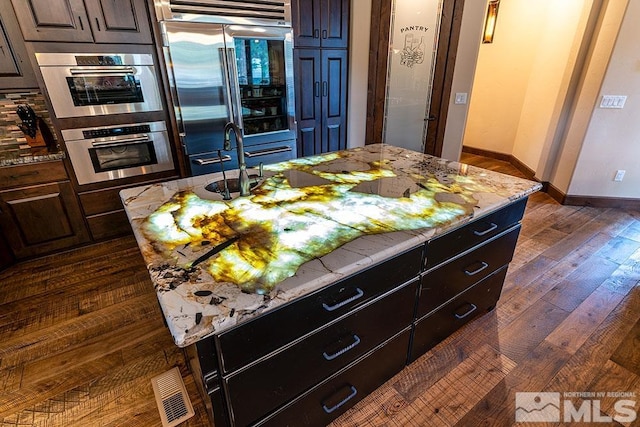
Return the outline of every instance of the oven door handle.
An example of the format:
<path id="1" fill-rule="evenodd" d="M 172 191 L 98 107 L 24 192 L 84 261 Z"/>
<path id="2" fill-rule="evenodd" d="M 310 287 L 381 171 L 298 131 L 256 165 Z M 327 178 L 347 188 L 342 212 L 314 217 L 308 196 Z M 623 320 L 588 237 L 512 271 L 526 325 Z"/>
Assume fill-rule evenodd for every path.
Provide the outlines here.
<path id="1" fill-rule="evenodd" d="M 92 142 L 92 146 L 97 147 L 102 147 L 119 146 L 124 145 L 137 144 L 151 142 L 151 140 L 148 135 L 143 135 L 145 136 L 117 140 L 105 141 L 96 141 Z"/>
<path id="2" fill-rule="evenodd" d="M 80 75 L 103 74 L 121 74 L 125 75 L 128 74 L 132 74 L 136 71 L 134 67 L 126 66 L 122 67 L 102 67 L 80 68 L 70 68 L 69 70 L 72 75 Z"/>

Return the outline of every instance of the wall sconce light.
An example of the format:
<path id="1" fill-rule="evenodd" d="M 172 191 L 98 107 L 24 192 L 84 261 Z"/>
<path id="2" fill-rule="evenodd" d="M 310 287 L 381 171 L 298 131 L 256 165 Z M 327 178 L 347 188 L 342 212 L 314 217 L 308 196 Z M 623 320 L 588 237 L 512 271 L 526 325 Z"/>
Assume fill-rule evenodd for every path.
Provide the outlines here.
<path id="1" fill-rule="evenodd" d="M 500 0 L 492 0 L 488 2 L 488 6 L 484 29 L 482 43 L 492 43 L 494 35 L 498 12 Z"/>

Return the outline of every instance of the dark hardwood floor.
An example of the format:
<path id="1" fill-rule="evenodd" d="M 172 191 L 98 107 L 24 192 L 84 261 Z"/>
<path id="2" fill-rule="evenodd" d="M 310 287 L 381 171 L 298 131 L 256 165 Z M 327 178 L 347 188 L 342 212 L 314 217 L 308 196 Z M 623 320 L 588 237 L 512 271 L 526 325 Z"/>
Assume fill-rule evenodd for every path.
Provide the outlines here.
<path id="1" fill-rule="evenodd" d="M 516 250 L 498 308 L 470 323 L 416 361 L 334 422 L 332 426 L 442 426 L 515 425 L 515 392 L 640 392 L 640 211 L 562 206 L 542 192 L 531 196 Z M 160 426 L 160 420 L 149 378 L 179 366 L 197 414 L 182 425 L 207 426 L 204 406 L 185 363 L 184 355 L 175 345 L 164 326 L 152 286 L 133 236 L 19 264 L 0 273 L 0 426 Z M 463 162 L 521 176 L 510 164 L 464 153 Z M 615 398 L 601 399 L 602 414 L 614 415 Z M 638 420 L 624 423 L 611 422 L 597 425 L 638 425 Z M 581 399 L 570 399 L 578 409 Z"/>

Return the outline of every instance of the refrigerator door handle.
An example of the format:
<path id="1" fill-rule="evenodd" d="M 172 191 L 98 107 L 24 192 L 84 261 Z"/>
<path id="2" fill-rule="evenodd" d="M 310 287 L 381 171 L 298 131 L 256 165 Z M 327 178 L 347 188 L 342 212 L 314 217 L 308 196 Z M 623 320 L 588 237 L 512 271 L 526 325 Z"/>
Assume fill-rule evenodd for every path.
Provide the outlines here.
<path id="1" fill-rule="evenodd" d="M 230 95 L 229 100 L 231 121 L 235 123 L 240 129 L 244 131 L 242 116 L 242 111 L 240 87 L 239 83 L 236 59 L 235 52 L 235 48 L 226 48 L 227 53 L 226 57 L 227 67 L 229 71 L 229 89 Z"/>

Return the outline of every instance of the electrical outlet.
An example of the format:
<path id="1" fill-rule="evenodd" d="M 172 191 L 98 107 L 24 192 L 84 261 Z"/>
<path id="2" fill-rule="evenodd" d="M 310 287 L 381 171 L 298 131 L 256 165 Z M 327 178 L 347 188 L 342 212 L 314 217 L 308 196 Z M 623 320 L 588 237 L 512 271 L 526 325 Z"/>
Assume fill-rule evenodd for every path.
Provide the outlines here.
<path id="1" fill-rule="evenodd" d="M 626 172 L 625 170 L 617 170 L 616 175 L 615 173 L 614 181 L 619 182 L 623 181 L 624 176 Z"/>

